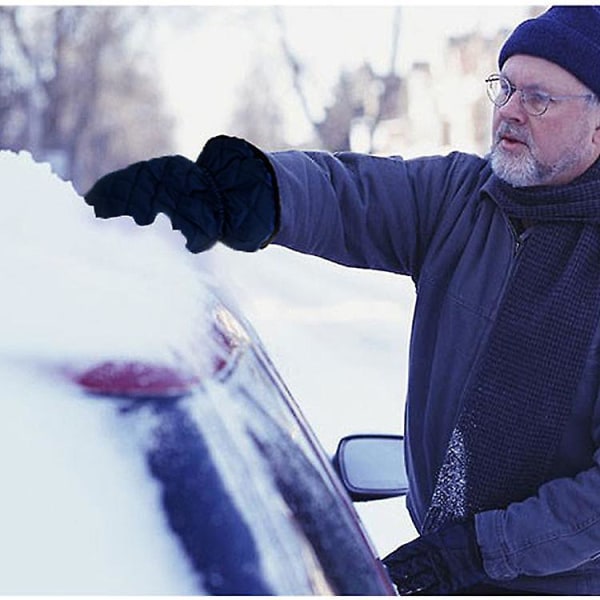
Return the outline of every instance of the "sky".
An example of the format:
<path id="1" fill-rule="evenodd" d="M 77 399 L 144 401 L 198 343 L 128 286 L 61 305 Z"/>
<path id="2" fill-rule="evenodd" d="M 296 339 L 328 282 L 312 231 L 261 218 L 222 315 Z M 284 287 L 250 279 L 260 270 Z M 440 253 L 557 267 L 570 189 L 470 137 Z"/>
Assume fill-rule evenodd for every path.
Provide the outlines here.
<path id="1" fill-rule="evenodd" d="M 213 19 L 197 30 L 180 31 L 175 39 L 163 44 L 159 62 L 164 80 L 168 103 L 173 109 L 178 122 L 177 150 L 188 155 L 195 155 L 201 142 L 218 133 L 236 134 L 228 129 L 232 111 L 239 99 L 240 85 L 256 60 L 272 63 L 271 70 L 279 76 L 281 84 L 265 91 L 281 102 L 288 102 L 295 128 L 291 128 L 289 137 L 293 143 L 306 137 L 307 129 L 298 106 L 287 100 L 288 72 L 273 59 L 273 49 L 278 43 L 276 32 L 269 19 L 236 19 L 236 9 L 229 6 L 222 17 Z M 315 6 L 287 5 L 282 8 L 291 45 L 306 65 L 306 79 L 314 107 L 320 106 L 326 101 L 332 85 L 342 68 L 357 66 L 367 59 L 377 70 L 386 71 L 391 37 L 391 20 L 395 6 L 383 4 L 372 6 L 354 4 L 350 6 L 328 5 L 321 3 Z M 478 30 L 489 33 L 503 26 L 512 27 L 524 17 L 525 5 L 471 5 L 455 6 L 443 5 L 402 5 L 398 68 L 402 74 L 415 61 L 440 61 L 443 37 Z M 268 13 L 270 7 L 256 6 L 251 8 L 255 15 Z"/>

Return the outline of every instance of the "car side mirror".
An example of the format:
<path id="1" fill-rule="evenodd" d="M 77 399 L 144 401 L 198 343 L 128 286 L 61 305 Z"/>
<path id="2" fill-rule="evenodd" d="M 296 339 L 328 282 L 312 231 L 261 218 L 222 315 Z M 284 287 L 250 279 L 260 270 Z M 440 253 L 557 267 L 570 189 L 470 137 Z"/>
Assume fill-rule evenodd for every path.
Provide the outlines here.
<path id="1" fill-rule="evenodd" d="M 366 501 L 400 496 L 406 494 L 408 490 L 408 481 L 404 458 L 404 436 L 375 434 L 361 434 L 344 437 L 339 443 L 333 461 L 334 466 L 340 477 L 343 484 L 353 501 Z"/>

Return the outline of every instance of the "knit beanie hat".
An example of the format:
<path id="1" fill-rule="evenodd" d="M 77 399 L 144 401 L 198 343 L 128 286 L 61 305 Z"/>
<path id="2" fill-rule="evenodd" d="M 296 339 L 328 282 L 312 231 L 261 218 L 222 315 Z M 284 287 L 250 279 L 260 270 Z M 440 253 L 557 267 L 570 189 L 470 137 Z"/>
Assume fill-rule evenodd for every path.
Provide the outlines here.
<path id="1" fill-rule="evenodd" d="M 522 54 L 540 57 L 556 64 L 568 71 L 600 97 L 600 6 L 557 6 L 551 8 L 536 18 L 526 20 L 517 27 L 506 41 L 501 49 L 498 62 L 500 69 L 511 55 Z"/>

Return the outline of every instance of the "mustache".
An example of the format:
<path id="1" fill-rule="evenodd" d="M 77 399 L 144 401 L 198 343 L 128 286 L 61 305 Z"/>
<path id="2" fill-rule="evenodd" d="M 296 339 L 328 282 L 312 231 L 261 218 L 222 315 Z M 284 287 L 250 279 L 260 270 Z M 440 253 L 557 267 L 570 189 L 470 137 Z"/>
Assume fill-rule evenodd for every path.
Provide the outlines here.
<path id="1" fill-rule="evenodd" d="M 520 142 L 530 147 L 530 136 L 526 129 L 510 123 L 502 122 L 497 129 L 494 136 L 494 141 L 496 145 L 504 138 L 508 138 L 512 140 Z"/>

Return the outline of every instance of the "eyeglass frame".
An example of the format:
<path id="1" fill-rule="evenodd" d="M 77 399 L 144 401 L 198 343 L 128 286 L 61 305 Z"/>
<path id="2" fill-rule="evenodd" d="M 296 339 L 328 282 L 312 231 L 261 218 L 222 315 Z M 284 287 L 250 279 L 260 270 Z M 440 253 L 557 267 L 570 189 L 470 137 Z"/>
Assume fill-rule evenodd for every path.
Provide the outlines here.
<path id="1" fill-rule="evenodd" d="M 519 98 L 521 106 L 531 116 L 541 116 L 545 114 L 550 106 L 551 102 L 572 99 L 578 99 L 597 100 L 597 96 L 592 92 L 576 95 L 552 95 L 539 90 L 530 90 L 517 88 L 506 76 L 499 73 L 493 73 L 484 80 L 487 85 L 486 93 L 491 102 L 498 108 L 505 106 L 516 92 L 520 94 Z M 505 82 L 508 86 L 509 92 L 504 100 L 500 103 L 491 96 L 491 84 L 496 81 Z M 541 112 L 532 112 L 528 109 L 527 96 L 534 94 L 545 101 L 545 106 Z"/>

